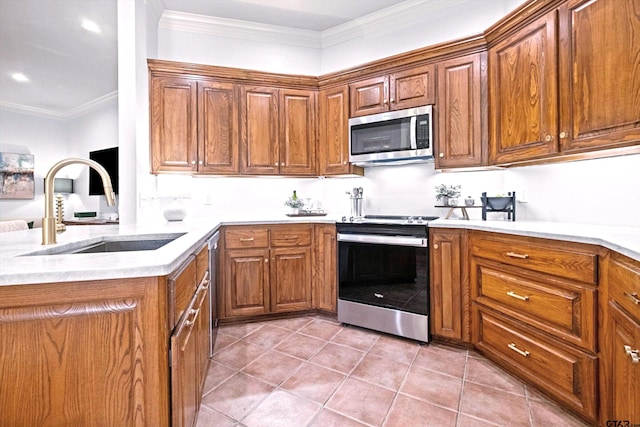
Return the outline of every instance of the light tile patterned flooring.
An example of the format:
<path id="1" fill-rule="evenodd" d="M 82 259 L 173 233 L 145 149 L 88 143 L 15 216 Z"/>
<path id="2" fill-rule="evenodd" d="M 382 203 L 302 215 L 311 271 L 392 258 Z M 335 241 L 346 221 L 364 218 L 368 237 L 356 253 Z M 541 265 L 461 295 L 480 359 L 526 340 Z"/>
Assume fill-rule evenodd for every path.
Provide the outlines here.
<path id="1" fill-rule="evenodd" d="M 197 427 L 275 427 L 428 426 L 585 426 L 582 422 L 476 353 L 433 343 L 422 346 L 415 342 L 351 326 L 344 327 L 332 319 L 316 316 L 293 318 L 219 327 L 214 356 L 206 381 Z"/>

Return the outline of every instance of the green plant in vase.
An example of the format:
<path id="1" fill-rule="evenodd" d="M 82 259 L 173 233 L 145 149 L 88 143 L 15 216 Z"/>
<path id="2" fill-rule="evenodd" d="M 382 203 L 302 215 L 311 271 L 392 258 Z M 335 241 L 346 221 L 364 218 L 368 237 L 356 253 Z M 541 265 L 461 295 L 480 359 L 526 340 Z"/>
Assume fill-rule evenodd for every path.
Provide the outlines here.
<path id="1" fill-rule="evenodd" d="M 443 205 L 448 206 L 450 203 L 450 199 L 455 199 L 461 195 L 461 185 L 451 185 L 442 184 L 435 186 L 436 194 L 436 199 Z"/>

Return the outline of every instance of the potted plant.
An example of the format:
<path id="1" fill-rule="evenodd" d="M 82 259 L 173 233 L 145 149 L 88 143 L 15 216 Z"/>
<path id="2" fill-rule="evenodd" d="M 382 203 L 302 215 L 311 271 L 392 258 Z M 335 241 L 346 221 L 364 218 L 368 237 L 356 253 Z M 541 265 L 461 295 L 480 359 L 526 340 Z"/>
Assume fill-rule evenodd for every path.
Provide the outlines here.
<path id="1" fill-rule="evenodd" d="M 461 193 L 461 185 L 452 185 L 440 184 L 435 187 L 436 193 L 436 199 L 442 203 L 442 205 L 447 206 L 449 205 L 449 199 L 453 199 L 459 197 Z"/>
<path id="2" fill-rule="evenodd" d="M 297 197 L 294 191 L 294 196 L 289 197 L 285 202 L 285 206 L 289 207 L 289 214 L 291 215 L 295 215 L 299 214 L 299 210 L 304 204 L 303 200 Z"/>

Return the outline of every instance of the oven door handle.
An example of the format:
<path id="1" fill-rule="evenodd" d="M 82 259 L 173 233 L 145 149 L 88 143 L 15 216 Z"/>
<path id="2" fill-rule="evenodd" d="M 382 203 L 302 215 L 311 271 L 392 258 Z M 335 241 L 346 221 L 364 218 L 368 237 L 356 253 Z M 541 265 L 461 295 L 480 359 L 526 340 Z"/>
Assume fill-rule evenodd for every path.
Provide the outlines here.
<path id="1" fill-rule="evenodd" d="M 367 243 L 378 244 L 383 244 L 400 246 L 423 247 L 428 247 L 428 238 L 422 238 L 406 236 L 388 236 L 364 234 L 347 234 L 337 233 L 337 240 L 340 242 Z"/>

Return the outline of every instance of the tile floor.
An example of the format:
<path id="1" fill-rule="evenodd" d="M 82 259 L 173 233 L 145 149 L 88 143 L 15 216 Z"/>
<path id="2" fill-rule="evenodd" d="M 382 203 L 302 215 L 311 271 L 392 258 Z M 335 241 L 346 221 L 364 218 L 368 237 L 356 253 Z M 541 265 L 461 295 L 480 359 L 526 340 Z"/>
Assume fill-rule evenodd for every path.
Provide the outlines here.
<path id="1" fill-rule="evenodd" d="M 329 318 L 310 316 L 220 327 L 214 355 L 206 381 L 197 427 L 229 427 L 234 426 L 263 427 L 333 426 L 337 427 L 368 426 L 585 426 L 582 422 L 476 353 L 435 344 L 421 346 L 415 342 L 355 327 L 345 327 Z"/>

